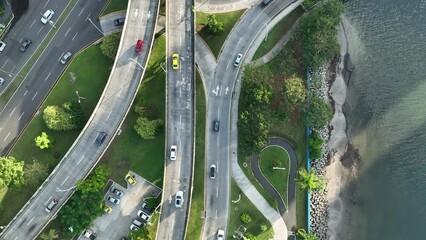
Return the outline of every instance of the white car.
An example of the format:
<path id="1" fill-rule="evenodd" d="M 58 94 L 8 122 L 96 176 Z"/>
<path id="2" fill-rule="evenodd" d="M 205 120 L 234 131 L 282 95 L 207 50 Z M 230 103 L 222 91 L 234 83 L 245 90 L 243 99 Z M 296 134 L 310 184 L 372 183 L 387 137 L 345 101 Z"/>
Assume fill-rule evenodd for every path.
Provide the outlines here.
<path id="1" fill-rule="evenodd" d="M 3 85 L 5 81 L 4 79 L 0 77 L 0 85 Z"/>
<path id="2" fill-rule="evenodd" d="M 236 61 L 235 59 L 234 66 L 237 67 L 238 67 L 240 63 L 243 56 L 240 52 L 237 56 Z"/>
<path id="3" fill-rule="evenodd" d="M 47 24 L 47 22 L 49 22 L 53 16 L 54 15 L 54 11 L 50 9 L 48 9 L 43 15 L 41 19 L 41 21 L 43 24 Z"/>
<path id="4" fill-rule="evenodd" d="M 148 221 L 150 216 L 147 215 L 144 211 L 140 210 L 139 210 L 137 214 L 139 217 L 145 221 Z"/>
<path id="5" fill-rule="evenodd" d="M 172 145 L 170 149 L 170 160 L 174 161 L 175 159 L 176 161 L 177 151 L 177 146 L 173 145 Z"/>
<path id="6" fill-rule="evenodd" d="M 0 53 L 3 52 L 4 48 L 5 50 L 6 45 L 3 41 L 0 41 Z"/>
<path id="7" fill-rule="evenodd" d="M 175 203 L 175 207 L 177 208 L 181 208 L 183 204 L 184 201 L 183 196 L 183 191 L 178 191 L 176 194 Z"/>
<path id="8" fill-rule="evenodd" d="M 120 202 L 120 200 L 115 198 L 111 196 L 108 196 L 107 199 L 109 202 L 113 203 L 118 205 Z"/>
<path id="9" fill-rule="evenodd" d="M 68 53 L 64 54 L 60 61 L 64 66 L 72 55 L 70 52 L 66 52 Z"/>
<path id="10" fill-rule="evenodd" d="M 217 233 L 217 240 L 223 240 L 224 238 L 225 233 L 224 230 L 219 229 Z"/>

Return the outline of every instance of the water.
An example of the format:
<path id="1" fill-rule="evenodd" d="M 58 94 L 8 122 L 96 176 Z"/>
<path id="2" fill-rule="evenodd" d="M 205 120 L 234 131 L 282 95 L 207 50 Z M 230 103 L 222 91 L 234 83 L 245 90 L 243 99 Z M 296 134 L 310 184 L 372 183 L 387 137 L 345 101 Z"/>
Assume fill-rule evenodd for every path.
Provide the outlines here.
<path id="1" fill-rule="evenodd" d="M 424 232 L 426 224 L 426 157 L 424 153 L 426 148 L 426 4 L 426 0 L 351 0 L 346 3 L 345 24 L 348 36 L 348 49 L 351 61 L 355 67 L 348 87 L 345 110 L 349 138 L 360 151 L 362 161 L 355 193 L 354 204 L 349 205 L 351 209 L 350 228 L 352 233 L 343 239 L 377 240 L 408 239 L 426 239 Z"/>

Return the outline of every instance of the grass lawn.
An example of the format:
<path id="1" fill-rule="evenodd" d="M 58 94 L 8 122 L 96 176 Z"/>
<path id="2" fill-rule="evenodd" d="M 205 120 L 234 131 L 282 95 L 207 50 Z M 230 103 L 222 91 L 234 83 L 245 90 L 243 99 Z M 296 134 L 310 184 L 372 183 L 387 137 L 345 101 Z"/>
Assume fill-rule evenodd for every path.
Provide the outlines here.
<path id="1" fill-rule="evenodd" d="M 207 16 L 210 14 L 200 12 L 196 12 L 196 31 L 204 40 L 211 49 L 214 55 L 218 58 L 221 49 L 229 33 L 232 29 L 241 16 L 246 10 L 245 9 L 237 11 L 224 13 L 213 14 L 216 16 L 217 21 L 223 23 L 224 31 L 221 35 L 213 36 L 207 33 L 206 25 L 207 23 Z"/>
<path id="2" fill-rule="evenodd" d="M 164 168 L 165 138 L 165 132 L 163 131 L 155 139 L 149 140 L 142 139 L 136 132 L 133 127 L 137 119 L 137 115 L 133 110 L 135 103 L 143 102 L 146 107 L 147 111 L 156 112 L 159 118 L 164 120 L 165 114 L 165 72 L 161 69 L 160 64 L 165 58 L 165 37 L 164 35 L 156 39 L 147 67 L 144 78 L 134 103 L 121 128 L 123 133 L 117 136 L 100 161 L 113 170 L 110 178 L 119 183 L 125 185 L 124 175 L 130 169 L 161 188 Z"/>
<path id="3" fill-rule="evenodd" d="M 241 194 L 241 199 L 236 203 L 230 202 L 230 216 L 227 235 L 227 239 L 233 239 L 232 236 L 237 229 L 241 225 L 247 228 L 247 232 L 250 232 L 255 235 L 257 240 L 268 240 L 273 238 L 273 230 L 270 224 L 260 211 L 253 205 L 247 197 L 243 194 L 234 180 L 232 178 L 231 185 L 231 200 L 236 201 Z M 240 217 L 243 213 L 247 213 L 252 217 L 252 222 L 246 224 L 241 221 Z M 263 233 L 259 225 L 266 224 L 269 229 L 264 232 Z"/>
<path id="4" fill-rule="evenodd" d="M 201 218 L 200 214 L 204 209 L 204 177 L 205 171 L 204 167 L 205 163 L 205 144 L 206 102 L 204 90 L 201 78 L 197 70 L 196 85 L 196 140 L 195 157 L 194 176 L 193 189 L 189 222 L 188 221 L 187 239 L 200 239 L 203 222 Z"/>
<path id="5" fill-rule="evenodd" d="M 266 148 L 261 152 L 260 156 L 259 165 L 262 172 L 270 183 L 274 186 L 281 196 L 287 207 L 288 205 L 287 192 L 288 186 L 289 164 L 290 159 L 288 154 L 283 148 L 275 146 L 271 146 Z M 273 170 L 273 166 L 277 166 L 285 168 L 285 170 Z"/>
<path id="6" fill-rule="evenodd" d="M 80 95 L 88 98 L 81 103 L 85 114 L 86 121 L 88 120 L 96 105 L 101 95 L 110 73 L 112 61 L 106 58 L 101 52 L 98 46 L 91 46 L 73 60 L 59 80 L 54 88 L 40 108 L 41 111 L 48 105 L 59 105 L 72 100 L 76 101 L 77 97 L 75 91 L 79 91 Z M 47 129 L 42 119 L 42 115 L 39 111 L 31 121 L 25 131 L 11 151 L 9 155 L 23 161 L 27 164 L 31 163 L 35 159 L 49 166 L 50 172 L 54 168 L 68 150 L 79 134 L 80 130 L 61 132 L 54 131 Z M 8 223 L 35 191 L 35 188 L 24 186 L 21 190 L 9 189 L 1 203 L 4 207 L 0 214 L 0 225 L 4 225 Z M 35 146 L 34 139 L 36 136 L 40 135 L 43 130 L 45 132 L 55 140 L 53 148 L 41 150 Z M 75 81 L 70 78 L 71 73 L 75 74 Z"/>
<path id="7" fill-rule="evenodd" d="M 304 10 L 299 7 L 295 9 L 279 22 L 270 30 L 269 30 L 266 41 L 262 41 L 261 45 L 258 48 L 253 57 L 253 61 L 261 57 L 270 51 L 279 41 L 287 32 L 293 25 L 299 17 L 303 15 L 303 11 Z"/>
<path id="8" fill-rule="evenodd" d="M 113 12 L 119 11 L 126 10 L 128 6 L 128 0 L 110 0 L 110 1 L 107 6 L 101 14 L 101 16 L 103 16 Z"/>

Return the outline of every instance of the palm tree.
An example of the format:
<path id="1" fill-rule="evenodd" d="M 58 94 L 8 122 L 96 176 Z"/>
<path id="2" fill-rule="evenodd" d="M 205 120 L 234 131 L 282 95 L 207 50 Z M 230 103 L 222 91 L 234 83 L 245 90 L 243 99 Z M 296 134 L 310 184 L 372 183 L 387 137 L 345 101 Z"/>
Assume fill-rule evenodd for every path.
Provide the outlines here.
<path id="1" fill-rule="evenodd" d="M 297 228 L 296 234 L 297 238 L 299 238 L 303 240 L 317 240 L 317 237 L 312 233 L 311 232 L 307 233 L 305 229 L 301 228 L 299 228 L 298 230 Z"/>
<path id="2" fill-rule="evenodd" d="M 323 191 L 325 188 L 325 179 L 316 175 L 314 171 L 312 169 L 308 171 L 304 168 L 299 168 L 298 173 L 298 175 L 295 181 L 299 184 L 302 189 L 307 189 L 309 192 L 314 191 Z"/>
<path id="3" fill-rule="evenodd" d="M 44 233 L 40 235 L 41 239 L 46 240 L 55 240 L 59 238 L 59 236 L 57 230 L 53 229 L 50 229 L 48 233 Z"/>

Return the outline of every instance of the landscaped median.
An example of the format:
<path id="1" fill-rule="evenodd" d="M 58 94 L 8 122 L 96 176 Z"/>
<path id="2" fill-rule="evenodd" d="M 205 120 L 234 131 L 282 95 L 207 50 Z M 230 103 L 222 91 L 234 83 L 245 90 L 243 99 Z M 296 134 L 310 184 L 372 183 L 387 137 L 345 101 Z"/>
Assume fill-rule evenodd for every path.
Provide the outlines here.
<path id="1" fill-rule="evenodd" d="M 25 162 L 25 168 L 33 165 L 35 161 L 42 166 L 34 171 L 39 182 L 28 182 L 19 189 L 7 189 L 4 196 L 0 200 L 2 205 L 8 207 L 3 207 L 0 212 L 0 225 L 6 225 L 17 213 L 33 194 L 44 179 L 55 167 L 69 149 L 79 134 L 81 130 L 63 131 L 54 131 L 47 128 L 42 116 L 42 111 L 46 106 L 53 105 L 60 105 L 68 101 L 77 101 L 76 90 L 82 96 L 86 98 L 81 100 L 81 104 L 84 114 L 84 123 L 88 120 L 94 109 L 102 93 L 108 79 L 113 62 L 105 57 L 101 52 L 98 46 L 91 46 L 75 57 L 58 81 L 42 105 L 11 150 L 9 155 L 15 157 L 17 160 Z M 53 146 L 46 149 L 41 149 L 36 147 L 34 139 L 42 133 L 40 132 L 46 132 L 51 138 L 55 140 Z"/>

